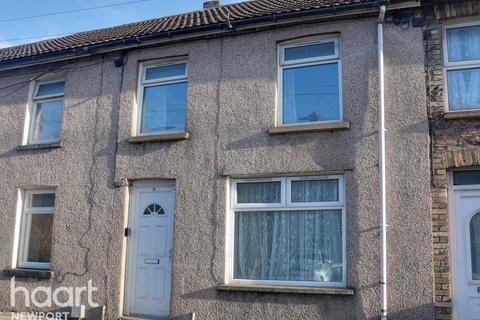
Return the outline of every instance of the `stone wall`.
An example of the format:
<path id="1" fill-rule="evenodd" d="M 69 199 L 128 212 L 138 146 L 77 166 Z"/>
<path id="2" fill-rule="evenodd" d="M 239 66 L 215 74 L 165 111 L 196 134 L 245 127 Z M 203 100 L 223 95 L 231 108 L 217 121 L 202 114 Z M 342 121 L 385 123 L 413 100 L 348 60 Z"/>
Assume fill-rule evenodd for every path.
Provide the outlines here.
<path id="1" fill-rule="evenodd" d="M 445 103 L 442 44 L 442 25 L 461 19 L 480 19 L 480 1 L 452 2 L 452 3 L 429 5 L 424 8 L 425 25 L 424 32 L 424 40 L 426 55 L 427 104 L 430 123 L 432 144 L 431 149 L 432 172 L 431 187 L 433 238 L 433 249 L 436 314 L 436 319 L 452 319 L 452 300 L 449 246 L 450 242 L 449 235 L 448 189 L 447 174 L 449 169 L 470 167 L 480 165 L 480 123 L 476 117 L 447 120 L 445 116 L 448 112 Z"/>

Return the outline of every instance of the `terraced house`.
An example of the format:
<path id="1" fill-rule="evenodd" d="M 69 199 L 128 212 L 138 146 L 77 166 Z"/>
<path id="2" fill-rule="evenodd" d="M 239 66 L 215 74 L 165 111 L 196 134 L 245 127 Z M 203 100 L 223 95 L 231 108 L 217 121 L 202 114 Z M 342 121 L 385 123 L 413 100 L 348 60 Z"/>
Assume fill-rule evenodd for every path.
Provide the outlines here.
<path id="1" fill-rule="evenodd" d="M 479 113 L 480 9 L 478 1 L 258 0 L 228 5 L 209 0 L 198 11 L 64 37 L 0 50 L 0 220 L 0 268 L 0 310 L 8 317 L 27 311 L 66 311 L 76 318 L 101 319 L 440 319 L 475 320 L 480 316 L 480 218 L 479 181 L 478 119 Z M 66 288 L 82 288 L 90 282 L 98 290 L 73 302 Z M 37 305 L 49 296 L 37 288 L 50 288 L 61 303 Z"/>

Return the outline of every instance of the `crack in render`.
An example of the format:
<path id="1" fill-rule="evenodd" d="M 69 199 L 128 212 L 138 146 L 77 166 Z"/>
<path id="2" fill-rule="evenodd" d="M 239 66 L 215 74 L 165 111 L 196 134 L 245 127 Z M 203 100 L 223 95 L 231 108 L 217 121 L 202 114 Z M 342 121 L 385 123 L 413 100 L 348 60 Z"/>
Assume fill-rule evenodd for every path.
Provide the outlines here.
<path id="1" fill-rule="evenodd" d="M 105 60 L 102 56 L 100 79 L 100 89 L 95 101 L 94 129 L 93 133 L 94 141 L 91 150 L 92 163 L 89 169 L 89 181 L 87 197 L 88 207 L 87 213 L 88 221 L 87 228 L 76 244 L 85 251 L 83 262 L 84 271 L 82 273 L 72 272 L 59 273 L 54 279 L 58 282 L 63 282 L 67 275 L 71 275 L 77 277 L 85 276 L 89 271 L 89 255 L 92 249 L 83 243 L 85 237 L 90 233 L 92 226 L 92 216 L 93 208 L 95 203 L 94 199 L 95 189 L 95 172 L 97 161 L 95 154 L 96 147 L 98 142 L 97 138 L 99 123 L 99 112 L 100 106 L 99 99 L 101 99 L 103 91 L 104 64 Z"/>

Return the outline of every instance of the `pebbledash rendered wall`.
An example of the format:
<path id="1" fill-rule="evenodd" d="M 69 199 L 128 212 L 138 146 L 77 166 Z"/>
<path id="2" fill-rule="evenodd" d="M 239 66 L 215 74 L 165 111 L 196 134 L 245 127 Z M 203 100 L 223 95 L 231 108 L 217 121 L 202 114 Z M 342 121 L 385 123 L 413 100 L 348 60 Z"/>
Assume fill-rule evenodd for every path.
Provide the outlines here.
<path id="1" fill-rule="evenodd" d="M 449 216 L 453 213 L 448 211 L 448 183 L 447 174 L 451 169 L 476 167 L 480 165 L 480 155 L 479 138 L 480 126 L 477 117 L 466 116 L 448 119 L 447 110 L 445 103 L 445 82 L 443 70 L 443 47 L 442 38 L 443 26 L 450 23 L 469 21 L 480 21 L 480 3 L 476 1 L 467 1 L 455 2 L 432 5 L 424 7 L 425 26 L 424 32 L 426 59 L 427 89 L 427 105 L 430 119 L 432 143 L 431 149 L 432 169 L 431 193 L 432 205 L 434 276 L 436 311 L 436 320 L 447 320 L 452 319 L 452 279 L 450 259 L 450 249 Z"/>
<path id="2" fill-rule="evenodd" d="M 380 257 L 379 227 L 378 120 L 377 96 L 376 17 L 359 19 L 300 25 L 255 33 L 157 47 L 129 52 L 126 68 L 116 68 L 107 56 L 102 64 L 99 58 L 61 63 L 80 68 L 65 71 L 65 103 L 62 127 L 62 148 L 17 152 L 22 135 L 29 88 L 23 88 L 0 100 L 0 242 L 0 267 L 11 267 L 18 188 L 37 186 L 57 186 L 52 256 L 53 280 L 17 279 L 17 284 L 32 288 L 38 286 L 84 286 L 90 278 L 99 289 L 94 301 L 106 306 L 106 318 L 115 319 L 119 316 L 122 276 L 123 232 L 127 187 L 117 184 L 123 179 L 173 179 L 176 186 L 171 303 L 171 317 L 180 319 L 192 312 L 200 319 L 376 319 L 380 308 L 379 279 Z M 224 292 L 216 289 L 224 283 L 226 194 L 226 180 L 229 175 L 253 176 L 319 174 L 332 171 L 345 170 L 347 218 L 347 286 L 356 290 L 353 296 L 242 292 Z M 402 29 L 387 23 L 385 34 L 388 206 L 389 311 L 392 319 L 433 319 L 434 315 L 428 123 L 425 98 L 424 52 L 421 28 Z M 269 135 L 268 128 L 274 125 L 277 76 L 277 42 L 297 37 L 340 32 L 344 119 L 350 122 L 349 130 L 275 136 Z M 139 61 L 187 54 L 189 63 L 187 124 L 190 139 L 176 142 L 129 144 Z M 16 308 L 11 308 L 9 277 L 0 276 L 0 311 L 24 310 L 20 297 Z M 30 68 L 1 74 L 1 87 L 27 79 L 22 73 L 36 71 Z M 37 70 L 59 67 L 51 65 Z"/>

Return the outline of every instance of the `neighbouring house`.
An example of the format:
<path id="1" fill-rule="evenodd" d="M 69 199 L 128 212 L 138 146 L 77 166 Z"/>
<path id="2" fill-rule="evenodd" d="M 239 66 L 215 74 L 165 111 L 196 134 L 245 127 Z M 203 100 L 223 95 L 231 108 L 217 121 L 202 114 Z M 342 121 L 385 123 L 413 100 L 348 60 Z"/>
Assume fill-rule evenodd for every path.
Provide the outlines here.
<path id="1" fill-rule="evenodd" d="M 336 319 L 440 319 L 475 320 L 479 313 L 480 235 L 479 197 L 480 171 L 465 171 L 480 164 L 477 130 L 480 105 L 480 8 L 478 1 L 258 0 L 223 6 L 216 1 L 205 2 L 203 10 L 49 40 L 0 50 L 0 220 L 0 268 L 0 312 L 66 311 L 79 318 L 86 306 L 86 319 Z M 85 288 L 89 282 L 98 290 L 72 303 L 67 287 Z M 59 303 L 47 305 L 39 287 L 51 288 Z"/>
<path id="2" fill-rule="evenodd" d="M 427 104 L 431 130 L 431 147 L 433 250 L 435 297 L 437 308 L 437 319 L 480 319 L 480 123 L 480 1 L 430 1 L 424 4 L 427 89 Z"/>

